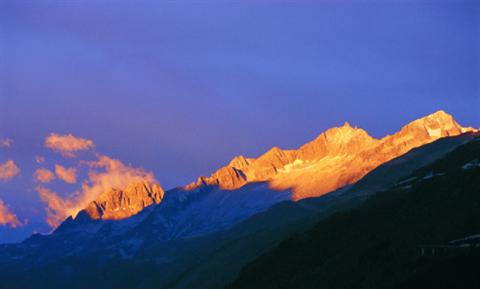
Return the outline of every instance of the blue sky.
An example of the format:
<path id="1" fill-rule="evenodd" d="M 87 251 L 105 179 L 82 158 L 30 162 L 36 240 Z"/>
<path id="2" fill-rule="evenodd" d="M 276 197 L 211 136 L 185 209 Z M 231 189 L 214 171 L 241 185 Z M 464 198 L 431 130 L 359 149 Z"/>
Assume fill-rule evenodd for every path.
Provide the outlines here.
<path id="1" fill-rule="evenodd" d="M 30 153 L 41 147 L 46 136 L 52 132 L 72 134 L 94 140 L 97 150 L 152 172 L 165 188 L 186 184 L 200 175 L 206 175 L 225 164 L 235 155 L 257 156 L 271 147 L 294 148 L 313 138 L 325 129 L 347 121 L 365 129 L 377 137 L 392 133 L 411 120 L 441 109 L 451 113 L 462 124 L 480 127 L 480 43 L 480 5 L 478 1 L 119 1 L 7 1 L 0 3 L 0 136 L 14 139 L 18 151 L 12 156 L 1 150 L 1 160 Z M 0 192 L 0 199 L 14 199 L 6 192 Z"/>

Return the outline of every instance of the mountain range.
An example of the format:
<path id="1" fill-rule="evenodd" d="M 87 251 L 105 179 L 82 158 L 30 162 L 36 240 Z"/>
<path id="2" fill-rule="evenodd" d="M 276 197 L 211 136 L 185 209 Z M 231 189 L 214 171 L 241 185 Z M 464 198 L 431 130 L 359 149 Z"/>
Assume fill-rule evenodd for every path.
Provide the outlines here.
<path id="1" fill-rule="evenodd" d="M 318 233 L 308 233 L 320 226 L 321 236 L 326 236 L 333 225 L 351 228 L 347 221 L 334 219 L 337 214 L 361 211 L 384 204 L 370 203 L 378 196 L 395 196 L 407 190 L 408 196 L 418 194 L 423 185 L 411 180 L 434 179 L 443 172 L 446 184 L 451 173 L 434 169 L 440 163 L 451 162 L 458 172 L 459 162 L 472 163 L 477 156 L 478 133 L 476 129 L 459 125 L 451 116 L 442 110 L 407 124 L 396 133 L 380 139 L 373 138 L 366 131 L 346 123 L 342 126 L 329 129 L 310 142 L 294 150 L 285 150 L 275 147 L 256 159 L 238 156 L 208 177 L 199 177 L 197 181 L 165 192 L 159 185 L 146 180 L 133 182 L 122 188 L 112 188 L 104 192 L 76 215 L 69 217 L 49 235 L 34 234 L 22 243 L 0 245 L 0 288 L 222 288 L 231 281 L 231 288 L 284 288 L 292 288 L 296 284 L 285 282 L 280 276 L 290 269 L 271 264 L 296 264 L 286 257 L 299 248 L 294 241 L 281 241 L 293 235 L 317 237 Z M 304 269 L 313 284 L 325 284 L 314 278 L 316 272 L 312 268 Z M 340 241 L 352 238 L 346 229 L 337 234 Z M 240 269 L 260 256 L 258 260 L 245 268 L 234 283 Z M 299 265 L 292 276 L 302 279 Z M 474 169 L 461 171 L 469 174 L 479 172 L 474 162 Z M 324 273 L 331 280 L 337 280 L 335 273 Z M 477 228 L 473 227 L 460 233 L 465 234 Z M 264 271 L 269 273 L 263 278 L 259 277 Z M 311 288 L 302 282 L 300 288 Z M 461 159 L 456 159 L 455 154 L 463 155 Z M 315 248 L 315 241 L 307 244 Z M 328 266 L 328 258 L 322 266 Z"/>
<path id="2" fill-rule="evenodd" d="M 200 177 L 196 182 L 186 186 L 187 190 L 206 185 L 218 186 L 222 189 L 231 190 L 237 189 L 248 183 L 268 182 L 271 188 L 277 190 L 292 189 L 292 200 L 297 200 L 310 197 L 317 197 L 346 185 L 356 182 L 377 166 L 405 153 L 413 148 L 426 144 L 442 137 L 458 135 L 475 129 L 462 127 L 448 114 L 442 110 L 408 124 L 395 134 L 386 136 L 381 139 L 375 139 L 361 128 L 353 127 L 347 122 L 342 126 L 330 129 L 320 134 L 317 138 L 295 150 L 285 150 L 275 147 L 256 159 L 237 156 L 226 166 L 219 169 L 209 177 Z"/>

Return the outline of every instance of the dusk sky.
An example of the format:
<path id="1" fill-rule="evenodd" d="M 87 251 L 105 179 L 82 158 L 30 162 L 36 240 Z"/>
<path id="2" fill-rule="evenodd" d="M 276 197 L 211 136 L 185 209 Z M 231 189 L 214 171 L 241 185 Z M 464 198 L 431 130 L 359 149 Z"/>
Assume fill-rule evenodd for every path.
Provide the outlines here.
<path id="1" fill-rule="evenodd" d="M 11 158 L 19 163 L 23 157 L 32 160 L 50 133 L 71 134 L 93 141 L 97 150 L 122 162 L 151 171 L 165 189 L 192 182 L 200 175 L 208 175 L 238 154 L 255 157 L 273 146 L 292 149 L 314 138 L 324 130 L 347 121 L 366 130 L 376 138 L 395 132 L 404 124 L 440 109 L 452 114 L 464 126 L 480 127 L 480 1 L 146 1 L 6 1 L 0 3 L 0 137 L 14 140 L 11 150 L 0 150 L 0 164 Z M 34 192 L 0 191 L 0 197 L 14 209 L 22 205 L 13 194 L 21 195 L 25 202 Z"/>

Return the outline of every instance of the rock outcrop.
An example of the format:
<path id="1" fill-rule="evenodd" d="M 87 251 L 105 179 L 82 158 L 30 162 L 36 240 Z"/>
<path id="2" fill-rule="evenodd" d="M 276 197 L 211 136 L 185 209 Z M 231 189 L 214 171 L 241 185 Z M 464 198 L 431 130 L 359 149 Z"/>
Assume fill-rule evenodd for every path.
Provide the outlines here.
<path id="1" fill-rule="evenodd" d="M 157 184 L 151 184 L 147 181 L 140 181 L 131 183 L 123 189 L 112 188 L 111 190 L 103 193 L 95 200 L 90 203 L 84 210 L 91 219 L 116 220 L 127 218 L 138 213 L 148 206 L 155 204 L 159 204 L 162 200 L 164 196 L 164 190 Z"/>

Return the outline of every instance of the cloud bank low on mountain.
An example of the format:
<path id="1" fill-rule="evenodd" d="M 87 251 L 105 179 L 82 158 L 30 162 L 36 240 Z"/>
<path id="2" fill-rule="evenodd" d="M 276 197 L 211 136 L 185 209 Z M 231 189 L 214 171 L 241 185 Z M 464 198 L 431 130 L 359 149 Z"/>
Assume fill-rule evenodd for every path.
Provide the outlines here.
<path id="1" fill-rule="evenodd" d="M 123 188 L 133 182 L 143 181 L 156 182 L 153 173 L 144 171 L 142 168 L 135 168 L 125 164 L 118 160 L 103 155 L 99 155 L 97 160 L 93 161 L 82 161 L 81 163 L 88 167 L 88 179 L 82 183 L 80 190 L 63 197 L 57 193 L 43 186 L 39 186 L 36 188 L 42 201 L 47 204 L 46 213 L 47 211 L 47 223 L 52 227 L 56 227 L 69 216 L 75 217 L 79 211 L 88 206 L 88 204 L 94 200 L 104 192 L 116 188 Z"/>
<path id="2" fill-rule="evenodd" d="M 71 134 L 64 135 L 60 135 L 55 133 L 51 133 L 45 140 L 45 147 L 49 148 L 62 154 L 62 156 L 71 158 L 76 157 L 75 152 L 94 148 L 95 146 L 92 140 L 84 139 L 85 138 L 76 137 Z"/>

